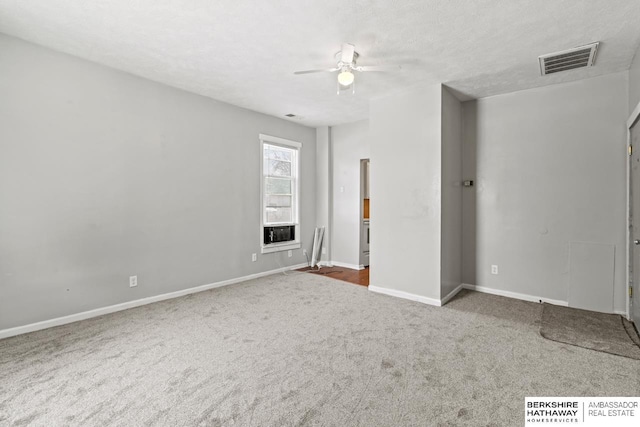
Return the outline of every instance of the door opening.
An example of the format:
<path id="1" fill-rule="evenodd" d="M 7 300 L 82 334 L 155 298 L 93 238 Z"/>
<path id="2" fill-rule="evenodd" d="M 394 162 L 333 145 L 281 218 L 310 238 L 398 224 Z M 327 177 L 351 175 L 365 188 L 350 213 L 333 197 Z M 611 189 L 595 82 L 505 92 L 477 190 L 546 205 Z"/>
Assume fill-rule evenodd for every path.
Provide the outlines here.
<path id="1" fill-rule="evenodd" d="M 366 268 L 370 265 L 370 159 L 362 159 L 360 162 L 360 208 L 358 222 L 360 225 L 360 245 L 359 243 L 360 264 Z"/>

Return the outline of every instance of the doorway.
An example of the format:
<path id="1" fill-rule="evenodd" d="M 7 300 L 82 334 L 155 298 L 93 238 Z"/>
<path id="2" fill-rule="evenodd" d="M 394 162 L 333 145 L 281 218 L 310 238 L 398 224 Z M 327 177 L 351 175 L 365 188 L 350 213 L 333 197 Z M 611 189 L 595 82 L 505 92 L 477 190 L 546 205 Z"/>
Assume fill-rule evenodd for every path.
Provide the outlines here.
<path id="1" fill-rule="evenodd" d="M 360 239 L 359 252 L 360 264 L 366 268 L 368 268 L 370 264 L 370 159 L 362 159 L 360 162 L 360 208 L 358 221 L 360 228 Z"/>

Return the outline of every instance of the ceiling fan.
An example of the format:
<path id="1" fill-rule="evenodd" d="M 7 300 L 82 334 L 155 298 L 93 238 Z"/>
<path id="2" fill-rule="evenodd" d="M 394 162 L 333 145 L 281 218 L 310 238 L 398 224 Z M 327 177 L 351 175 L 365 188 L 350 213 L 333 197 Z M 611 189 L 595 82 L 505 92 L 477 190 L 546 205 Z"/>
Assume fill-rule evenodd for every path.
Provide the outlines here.
<path id="1" fill-rule="evenodd" d="M 354 44 L 344 43 L 340 51 L 335 54 L 335 58 L 337 62 L 336 67 L 327 69 L 321 69 L 298 71 L 294 72 L 295 75 L 323 72 L 339 72 L 337 77 L 338 87 L 338 95 L 341 89 L 346 89 L 351 88 L 353 93 L 355 93 L 355 77 L 354 72 L 383 71 L 401 69 L 400 65 L 365 66 L 357 66 L 357 60 L 360 55 L 356 52 Z"/>

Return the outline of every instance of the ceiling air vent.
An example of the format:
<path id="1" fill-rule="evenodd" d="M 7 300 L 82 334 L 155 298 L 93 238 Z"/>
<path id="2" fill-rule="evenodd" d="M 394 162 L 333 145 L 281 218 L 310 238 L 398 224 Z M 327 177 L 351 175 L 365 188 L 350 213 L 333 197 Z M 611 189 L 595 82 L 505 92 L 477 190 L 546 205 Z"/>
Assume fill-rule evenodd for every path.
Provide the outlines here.
<path id="1" fill-rule="evenodd" d="M 287 117 L 288 117 L 292 118 L 296 116 L 295 114 L 290 113 L 285 115 Z"/>
<path id="2" fill-rule="evenodd" d="M 594 65 L 599 42 L 598 42 L 574 48 L 559 52 L 539 56 L 540 69 L 542 75 L 550 74 L 580 68 L 589 67 Z"/>

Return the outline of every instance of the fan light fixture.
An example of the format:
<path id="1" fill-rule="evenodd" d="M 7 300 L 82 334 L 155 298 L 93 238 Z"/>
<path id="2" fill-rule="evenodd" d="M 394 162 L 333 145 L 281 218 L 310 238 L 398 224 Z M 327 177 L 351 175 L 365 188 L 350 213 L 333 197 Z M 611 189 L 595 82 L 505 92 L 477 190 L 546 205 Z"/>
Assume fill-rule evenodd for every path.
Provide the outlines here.
<path id="1" fill-rule="evenodd" d="M 348 70 L 343 70 L 342 72 L 338 74 L 338 80 L 339 84 L 346 87 L 350 85 L 354 82 L 354 74 L 352 73 Z"/>
<path id="2" fill-rule="evenodd" d="M 355 72 L 375 71 L 396 70 L 402 67 L 398 65 L 386 65 L 363 66 L 357 65 L 357 61 L 360 56 L 355 50 L 355 45 L 348 43 L 344 43 L 341 50 L 334 54 L 336 62 L 334 67 L 326 69 L 318 69 L 299 71 L 293 73 L 297 75 L 323 72 L 338 73 L 336 86 L 338 96 L 343 92 L 350 92 L 355 95 Z"/>

